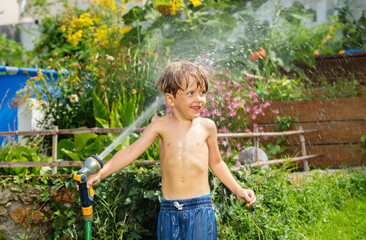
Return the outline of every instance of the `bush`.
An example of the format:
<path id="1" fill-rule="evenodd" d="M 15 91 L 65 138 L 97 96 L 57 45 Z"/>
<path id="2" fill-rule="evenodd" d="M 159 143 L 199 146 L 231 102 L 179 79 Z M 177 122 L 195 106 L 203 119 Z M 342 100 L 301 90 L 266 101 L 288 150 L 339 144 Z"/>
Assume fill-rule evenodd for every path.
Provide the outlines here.
<path id="1" fill-rule="evenodd" d="M 234 173 L 237 180 L 243 185 L 254 190 L 258 199 L 253 207 L 249 209 L 232 194 L 217 178 L 210 174 L 210 181 L 215 211 L 218 222 L 218 239 L 302 239 L 306 227 L 319 220 L 321 215 L 330 207 L 340 207 L 348 198 L 365 196 L 366 182 L 366 177 L 355 171 L 345 171 L 337 173 L 315 173 L 302 177 L 290 177 L 285 165 L 282 169 L 269 168 L 271 169 L 239 171 Z M 96 196 L 93 203 L 94 217 L 92 233 L 95 239 L 156 239 L 156 226 L 161 196 L 160 169 L 157 165 L 149 168 L 130 166 L 111 176 L 95 186 Z M 46 239 L 79 239 L 83 237 L 84 231 L 84 222 L 81 212 L 80 199 L 76 196 L 76 203 L 67 208 L 64 204 L 55 202 L 51 196 L 50 190 L 65 187 L 71 188 L 73 193 L 77 194 L 74 180 L 70 178 L 63 180 L 59 178 L 48 180 L 45 176 L 39 180 L 32 179 L 28 177 L 21 178 L 17 177 L 17 183 L 37 184 L 37 188 L 42 190 L 41 198 L 43 202 L 49 202 L 53 213 L 48 219 L 54 231 L 48 235 Z M 0 185 L 13 184 L 14 179 L 2 180 Z"/>

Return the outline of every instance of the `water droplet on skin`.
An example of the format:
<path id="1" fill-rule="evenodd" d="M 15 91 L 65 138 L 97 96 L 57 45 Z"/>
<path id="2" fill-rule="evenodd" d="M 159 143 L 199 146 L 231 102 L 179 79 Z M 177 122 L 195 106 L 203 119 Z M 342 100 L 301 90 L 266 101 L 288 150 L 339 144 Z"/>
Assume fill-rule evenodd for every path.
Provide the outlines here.
<path id="1" fill-rule="evenodd" d="M 178 145 L 179 150 L 178 151 L 178 161 L 181 161 L 182 157 L 183 150 L 183 146 L 182 142 L 179 142 Z"/>

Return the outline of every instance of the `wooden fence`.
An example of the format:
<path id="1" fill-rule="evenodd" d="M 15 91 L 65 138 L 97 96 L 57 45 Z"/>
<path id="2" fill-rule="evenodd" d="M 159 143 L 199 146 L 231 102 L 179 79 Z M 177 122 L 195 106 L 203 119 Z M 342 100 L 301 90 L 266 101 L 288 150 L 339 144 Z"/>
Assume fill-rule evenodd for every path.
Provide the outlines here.
<path id="1" fill-rule="evenodd" d="M 293 119 L 293 124 L 289 130 L 298 128 L 301 125 L 305 129 L 317 129 L 320 131 L 311 133 L 307 137 L 307 154 L 319 153 L 323 156 L 314 158 L 309 162 L 310 166 L 316 168 L 337 168 L 345 166 L 360 166 L 365 165 L 366 160 L 362 153 L 361 144 L 361 136 L 366 134 L 366 97 L 361 97 L 357 98 L 323 99 L 300 101 L 276 102 L 271 102 L 271 107 L 265 110 L 265 115 L 256 120 L 263 127 L 265 131 L 273 131 L 278 124 L 275 116 L 289 116 Z M 289 147 L 289 153 L 294 154 L 298 153 L 298 147 L 300 144 L 297 139 L 289 136 L 285 144 Z M 274 114 L 271 110 L 279 109 L 279 114 Z"/>
<path id="2" fill-rule="evenodd" d="M 297 162 L 302 162 L 305 170 L 309 170 L 307 160 L 313 158 L 319 157 L 319 154 L 313 154 L 309 155 L 307 154 L 306 145 L 304 134 L 309 133 L 313 133 L 318 130 L 305 130 L 300 126 L 297 130 L 282 132 L 259 132 L 256 127 L 252 133 L 232 133 L 218 134 L 218 138 L 253 138 L 256 149 L 256 162 L 250 165 L 253 167 L 259 167 L 265 165 L 278 164 L 286 161 Z M 84 162 L 82 161 L 57 161 L 57 149 L 58 135 L 67 134 L 72 134 L 95 133 L 99 134 L 112 133 L 121 133 L 127 129 L 125 128 L 97 128 L 75 129 L 59 129 L 55 125 L 52 130 L 34 131 L 24 131 L 0 132 L 0 136 L 24 136 L 47 135 L 52 135 L 52 161 L 48 162 L 0 162 L 0 168 L 29 167 L 43 167 L 48 166 L 52 167 L 52 174 L 57 173 L 57 167 L 62 167 L 83 166 Z M 263 137 L 288 136 L 292 135 L 299 135 L 299 140 L 301 148 L 301 157 L 295 157 L 287 159 L 276 159 L 264 162 L 260 162 L 258 157 L 259 139 Z M 139 160 L 134 164 L 141 165 L 152 165 L 159 164 L 159 161 L 143 160 Z M 133 132 L 142 132 L 145 128 L 136 128 Z M 239 167 L 231 169 L 234 170 L 238 170 L 241 168 Z"/>

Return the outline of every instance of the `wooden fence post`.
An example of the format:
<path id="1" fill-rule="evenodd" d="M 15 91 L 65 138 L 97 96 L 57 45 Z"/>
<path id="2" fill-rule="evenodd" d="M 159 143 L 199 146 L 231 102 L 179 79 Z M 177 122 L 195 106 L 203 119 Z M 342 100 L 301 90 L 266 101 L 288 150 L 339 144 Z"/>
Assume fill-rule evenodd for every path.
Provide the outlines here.
<path id="1" fill-rule="evenodd" d="M 52 136 L 52 161 L 54 164 L 57 160 L 57 150 L 58 134 L 58 126 L 53 126 L 53 130 L 54 132 Z M 55 167 L 52 167 L 52 175 L 56 174 L 57 172 L 57 166 L 53 166 Z"/>
<path id="2" fill-rule="evenodd" d="M 255 136 L 254 138 L 255 154 L 256 162 L 259 162 L 259 156 L 258 151 L 259 145 L 259 141 L 258 137 Z M 256 133 L 258 133 L 258 127 L 254 127 L 254 128 L 253 132 Z"/>
<path id="3" fill-rule="evenodd" d="M 307 155 L 306 150 L 306 145 L 305 140 L 304 133 L 300 133 L 299 135 L 301 147 L 301 150 L 302 156 L 306 156 Z M 303 160 L 303 166 L 305 171 L 309 171 L 309 168 L 307 160 L 305 160 L 307 159 Z M 298 130 L 303 131 L 303 127 L 299 125 Z"/>

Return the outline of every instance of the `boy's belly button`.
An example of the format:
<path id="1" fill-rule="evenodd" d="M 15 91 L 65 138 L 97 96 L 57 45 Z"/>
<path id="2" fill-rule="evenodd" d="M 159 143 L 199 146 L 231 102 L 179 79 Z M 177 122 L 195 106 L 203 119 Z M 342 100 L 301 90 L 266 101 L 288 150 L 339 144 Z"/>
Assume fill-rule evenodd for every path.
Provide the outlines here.
<path id="1" fill-rule="evenodd" d="M 182 176 L 179 180 L 181 181 L 179 182 L 183 182 L 184 180 L 184 178 Z"/>

